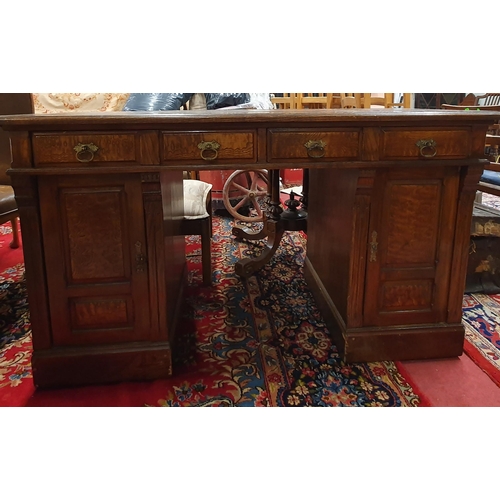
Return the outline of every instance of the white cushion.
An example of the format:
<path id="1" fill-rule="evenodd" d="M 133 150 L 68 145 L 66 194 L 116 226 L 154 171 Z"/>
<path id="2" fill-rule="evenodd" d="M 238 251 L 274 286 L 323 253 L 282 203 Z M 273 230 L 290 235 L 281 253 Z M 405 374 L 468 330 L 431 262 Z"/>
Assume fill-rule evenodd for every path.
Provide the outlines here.
<path id="1" fill-rule="evenodd" d="M 274 107 L 271 101 L 269 93 L 250 93 L 250 102 L 255 109 L 273 109 Z"/>
<path id="2" fill-rule="evenodd" d="M 183 188 L 184 194 L 184 215 L 185 219 L 195 219 L 204 218 L 209 216 L 206 205 L 208 195 L 212 187 L 212 184 L 197 180 L 185 179 Z"/>

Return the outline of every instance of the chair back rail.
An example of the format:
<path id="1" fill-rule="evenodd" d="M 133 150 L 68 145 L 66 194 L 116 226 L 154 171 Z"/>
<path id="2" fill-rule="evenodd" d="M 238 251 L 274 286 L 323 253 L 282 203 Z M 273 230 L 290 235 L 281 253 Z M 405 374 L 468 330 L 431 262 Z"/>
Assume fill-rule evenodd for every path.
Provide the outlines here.
<path id="1" fill-rule="evenodd" d="M 31 94 L 27 93 L 0 93 L 0 115 L 28 114 L 33 112 L 33 104 Z M 10 143 L 8 133 L 0 129 L 0 184 L 5 185 L 11 185 L 10 177 L 5 173 L 10 167 L 11 162 Z"/>
<path id="2" fill-rule="evenodd" d="M 400 102 L 396 102 L 395 97 L 395 93 L 383 93 L 379 94 L 367 93 L 283 93 L 279 94 L 271 94 L 271 101 L 277 109 L 316 109 L 349 108 L 361 108 L 382 107 L 387 108 L 398 107 L 411 108 L 411 93 L 405 93 L 401 94 Z"/>
<path id="3" fill-rule="evenodd" d="M 479 202 L 481 197 L 481 193 L 485 193 L 496 196 L 500 196 L 500 157 L 499 153 L 500 145 L 500 124 L 496 123 L 491 126 L 485 138 L 485 154 L 490 160 L 489 166 L 485 169 L 477 187 Z M 489 93 L 475 96 L 474 104 L 469 104 L 471 101 L 471 94 L 467 95 L 460 105 L 455 105 L 443 104 L 440 108 L 450 110 L 463 110 L 469 112 L 474 112 L 475 110 L 490 111 L 500 111 L 500 93 L 496 94 Z"/>
<path id="4" fill-rule="evenodd" d="M 0 225 L 10 221 L 12 226 L 12 234 L 13 238 L 10 244 L 10 248 L 18 248 L 20 243 L 18 224 L 17 218 L 19 214 L 15 197 L 14 192 L 11 186 L 11 178 L 6 172 L 10 169 L 11 163 L 11 154 L 9 134 L 0 128 Z M 31 93 L 0 93 L 0 115 L 30 114 L 34 112 L 32 97 Z"/>
<path id="5" fill-rule="evenodd" d="M 488 105 L 486 106 L 495 105 L 500 105 L 500 93 L 485 93 L 487 94 L 480 95 L 476 97 L 476 105 Z"/>

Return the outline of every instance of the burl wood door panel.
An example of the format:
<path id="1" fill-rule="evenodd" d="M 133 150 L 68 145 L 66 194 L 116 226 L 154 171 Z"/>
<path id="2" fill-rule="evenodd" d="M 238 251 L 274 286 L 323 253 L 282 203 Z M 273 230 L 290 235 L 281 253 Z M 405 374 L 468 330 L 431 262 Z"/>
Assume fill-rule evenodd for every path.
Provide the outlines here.
<path id="1" fill-rule="evenodd" d="M 368 237 L 367 272 L 365 296 L 364 326 L 381 326 L 430 323 L 446 321 L 448 290 L 450 279 L 450 265 L 453 246 L 459 176 L 453 167 L 426 169 L 393 169 L 378 173 L 374 185 L 371 217 Z"/>
<path id="2" fill-rule="evenodd" d="M 74 176 L 40 179 L 40 197 L 50 307 L 54 346 L 71 345 L 87 345 L 148 340 L 149 330 L 149 304 L 146 242 L 140 176 L 123 175 L 119 178 L 102 176 L 94 180 L 87 177 Z"/>

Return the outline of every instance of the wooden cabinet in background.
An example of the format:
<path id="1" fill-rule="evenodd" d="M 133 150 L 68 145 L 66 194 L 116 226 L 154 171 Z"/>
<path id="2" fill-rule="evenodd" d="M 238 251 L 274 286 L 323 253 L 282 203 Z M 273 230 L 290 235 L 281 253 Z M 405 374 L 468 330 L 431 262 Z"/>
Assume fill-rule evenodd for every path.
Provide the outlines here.
<path id="1" fill-rule="evenodd" d="M 450 104 L 457 105 L 462 102 L 466 95 L 465 93 L 415 93 L 415 108 L 424 109 L 441 109 L 442 104 Z"/>

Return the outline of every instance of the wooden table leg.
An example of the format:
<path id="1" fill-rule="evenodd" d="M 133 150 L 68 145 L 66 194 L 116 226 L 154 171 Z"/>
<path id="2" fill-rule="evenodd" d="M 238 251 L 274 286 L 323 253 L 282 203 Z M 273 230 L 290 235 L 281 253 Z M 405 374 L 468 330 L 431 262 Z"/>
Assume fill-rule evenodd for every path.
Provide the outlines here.
<path id="1" fill-rule="evenodd" d="M 258 231 L 254 231 L 250 229 L 241 227 L 234 227 L 232 230 L 232 234 L 238 238 L 252 240 L 252 241 L 265 239 L 268 235 L 266 221 L 271 220 L 279 220 L 282 210 L 279 201 L 279 194 L 280 181 L 279 170 L 273 170 L 269 172 L 269 179 L 267 196 L 264 201 L 265 206 L 263 212 L 264 220 L 264 224 L 262 229 Z M 278 206 L 281 212 L 274 215 L 274 210 L 271 214 L 270 210 L 273 204 L 275 194 L 274 191 L 274 185 L 277 181 L 278 185 L 278 193 L 277 191 Z"/>
<path id="2" fill-rule="evenodd" d="M 248 278 L 263 267 L 271 260 L 279 246 L 282 238 L 286 230 L 306 230 L 307 219 L 302 214 L 298 217 L 283 217 L 282 215 L 290 215 L 290 210 L 285 214 L 281 205 L 280 194 L 280 170 L 269 170 L 269 190 L 264 213 L 264 225 L 262 230 L 257 232 L 240 228 L 233 228 L 232 234 L 239 238 L 251 240 L 261 240 L 267 238 L 264 251 L 257 258 L 245 258 L 236 263 L 235 268 L 236 274 L 244 278 Z"/>
<path id="3" fill-rule="evenodd" d="M 267 239 L 266 244 L 265 242 L 266 247 L 262 253 L 256 258 L 245 258 L 236 263 L 235 268 L 236 274 L 244 278 L 248 278 L 267 264 L 271 260 L 279 246 L 284 232 L 283 223 L 280 221 L 265 221 L 264 226 Z"/>
<path id="4" fill-rule="evenodd" d="M 253 231 L 249 229 L 240 227 L 232 227 L 232 233 L 236 238 L 243 239 L 251 240 L 252 241 L 261 240 L 267 237 L 268 234 L 265 222 L 262 229 L 258 231 Z"/>

